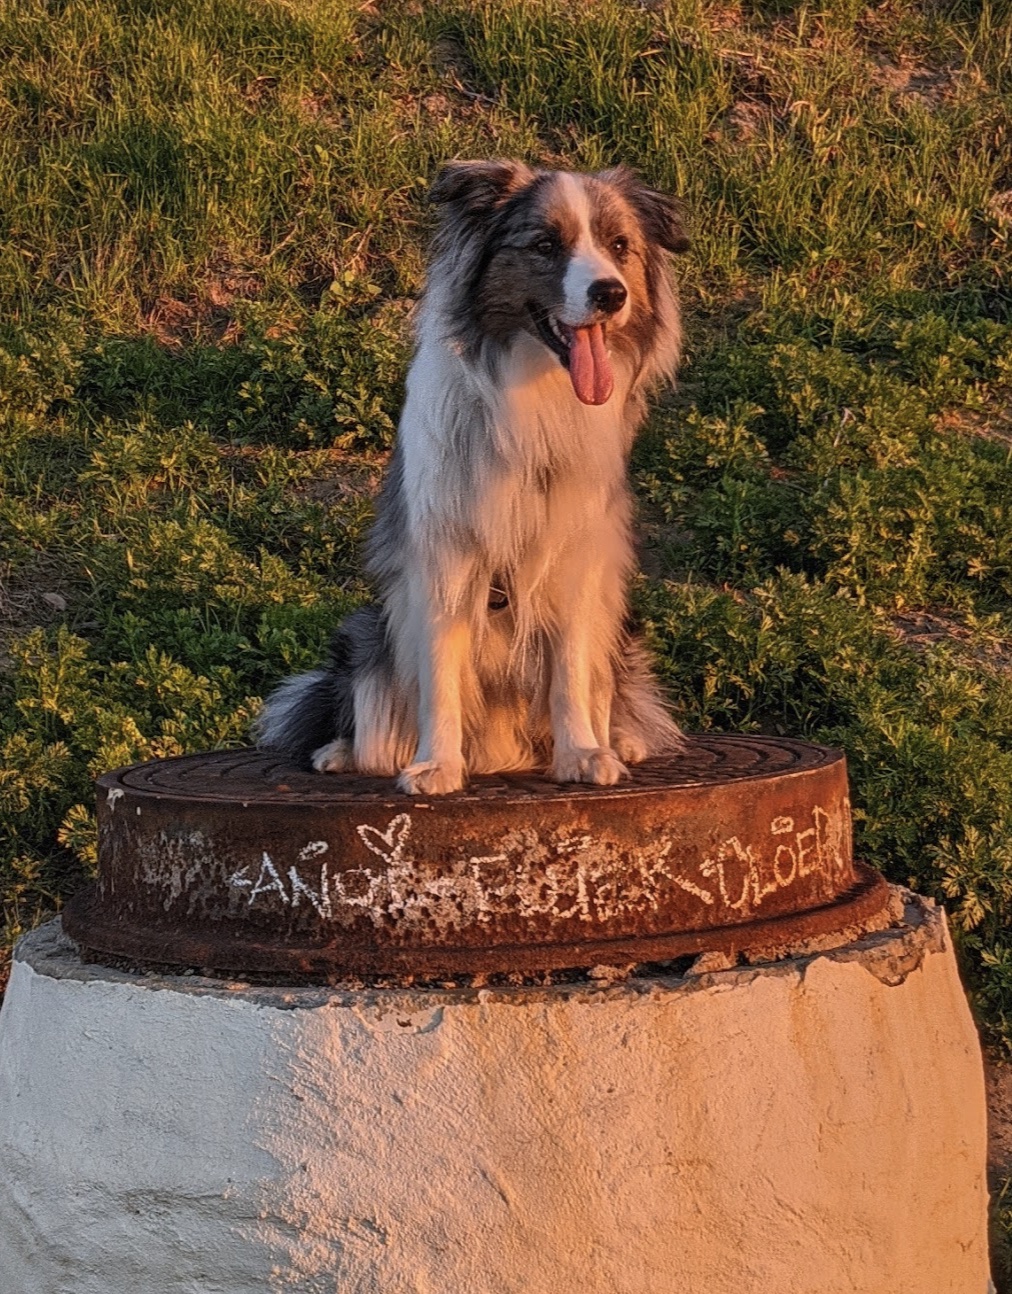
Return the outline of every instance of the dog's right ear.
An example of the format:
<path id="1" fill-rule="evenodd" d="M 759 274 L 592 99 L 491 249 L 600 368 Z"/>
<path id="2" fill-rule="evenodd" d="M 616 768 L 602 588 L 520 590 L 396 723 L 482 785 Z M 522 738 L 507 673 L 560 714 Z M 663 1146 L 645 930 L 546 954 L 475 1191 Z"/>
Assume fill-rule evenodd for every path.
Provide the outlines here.
<path id="1" fill-rule="evenodd" d="M 493 209 L 534 180 L 534 172 L 522 162 L 509 160 L 488 161 L 457 161 L 446 164 L 439 172 L 429 191 L 429 200 L 435 204 L 455 206 L 460 213 L 466 215 L 481 215 Z"/>

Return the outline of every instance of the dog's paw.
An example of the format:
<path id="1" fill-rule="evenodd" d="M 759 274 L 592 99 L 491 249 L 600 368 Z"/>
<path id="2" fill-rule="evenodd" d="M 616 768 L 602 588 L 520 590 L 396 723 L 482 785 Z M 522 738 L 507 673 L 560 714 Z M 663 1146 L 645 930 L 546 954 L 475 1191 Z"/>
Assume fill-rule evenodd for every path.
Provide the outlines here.
<path id="1" fill-rule="evenodd" d="M 638 736 L 633 734 L 623 734 L 615 739 L 613 744 L 615 752 L 620 760 L 626 764 L 637 764 L 645 760 L 648 756 L 649 751 L 646 742 Z"/>
<path id="2" fill-rule="evenodd" d="M 398 790 L 410 795 L 437 795 L 446 794 L 461 789 L 464 784 L 463 765 L 458 763 L 419 762 L 409 766 L 402 771 L 397 779 Z"/>
<path id="3" fill-rule="evenodd" d="M 313 752 L 311 756 L 311 763 L 314 770 L 321 773 L 335 773 L 345 771 L 352 767 L 352 743 L 347 739 L 340 738 L 333 741 Z"/>
<path id="4" fill-rule="evenodd" d="M 574 749 L 556 752 L 551 771 L 552 780 L 559 782 L 580 782 L 601 785 L 613 785 L 623 778 L 629 776 L 629 772 L 613 750 L 604 747 L 584 749 Z"/>

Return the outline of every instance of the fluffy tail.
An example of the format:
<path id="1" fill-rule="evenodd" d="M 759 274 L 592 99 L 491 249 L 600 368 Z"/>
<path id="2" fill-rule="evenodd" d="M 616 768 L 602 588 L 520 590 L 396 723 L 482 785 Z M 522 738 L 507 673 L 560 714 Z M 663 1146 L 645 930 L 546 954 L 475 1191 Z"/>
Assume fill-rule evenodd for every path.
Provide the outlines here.
<path id="1" fill-rule="evenodd" d="M 353 740 L 355 725 L 352 682 L 357 662 L 355 658 L 364 655 L 376 641 L 379 618 L 376 608 L 365 608 L 349 617 L 336 631 L 330 647 L 330 658 L 326 666 L 285 680 L 269 695 L 254 725 L 255 740 L 260 748 L 282 752 L 308 768 L 313 753 L 337 740 Z"/>
<path id="2" fill-rule="evenodd" d="M 269 695 L 254 725 L 254 735 L 259 748 L 284 753 L 303 765 L 308 765 L 312 753 L 336 738 L 334 676 L 328 669 L 318 669 L 285 680 Z"/>
<path id="3" fill-rule="evenodd" d="M 616 688 L 611 721 L 613 743 L 630 763 L 640 759 L 683 749 L 686 743 L 685 735 L 671 717 L 651 668 L 650 656 L 640 636 L 630 635 L 616 667 Z"/>

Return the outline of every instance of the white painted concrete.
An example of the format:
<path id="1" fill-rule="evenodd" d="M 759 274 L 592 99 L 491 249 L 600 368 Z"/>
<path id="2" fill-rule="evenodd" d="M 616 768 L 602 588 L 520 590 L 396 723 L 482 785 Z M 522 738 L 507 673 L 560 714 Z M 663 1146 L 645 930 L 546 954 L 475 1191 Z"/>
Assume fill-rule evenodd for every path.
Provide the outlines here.
<path id="1" fill-rule="evenodd" d="M 592 1294 L 986 1294 L 985 1096 L 979 1050 L 940 913 L 909 904 L 908 926 L 805 959 L 672 980 L 485 991 L 397 992 L 256 989 L 200 979 L 135 977 L 80 964 L 52 925 L 22 941 L 0 1023 L 0 1289 L 6 1294 Z"/>

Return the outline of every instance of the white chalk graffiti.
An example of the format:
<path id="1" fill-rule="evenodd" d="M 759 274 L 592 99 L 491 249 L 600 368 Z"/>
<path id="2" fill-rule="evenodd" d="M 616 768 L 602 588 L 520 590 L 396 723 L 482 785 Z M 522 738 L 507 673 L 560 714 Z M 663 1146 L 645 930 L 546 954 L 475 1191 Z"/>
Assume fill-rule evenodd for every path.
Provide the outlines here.
<path id="1" fill-rule="evenodd" d="M 757 854 L 753 845 L 743 845 L 737 836 L 728 837 L 700 863 L 699 870 L 707 879 L 716 879 L 722 903 L 731 909 L 742 913 L 757 909 L 770 894 L 789 887 L 799 878 L 824 870 L 839 870 L 844 863 L 840 840 L 831 833 L 831 818 L 821 806 L 814 806 L 811 812 L 813 825 L 802 830 L 796 829 L 794 818 L 783 816 L 775 817 L 770 824 L 770 835 L 790 838 L 778 844 L 771 858 Z M 740 890 L 735 896 L 728 891 L 728 873 L 736 870 L 739 876 Z"/>
<path id="2" fill-rule="evenodd" d="M 297 909 L 303 897 L 309 901 L 321 917 L 331 917 L 332 911 L 326 862 L 321 867 L 319 890 L 315 891 L 304 882 L 296 867 L 292 866 L 287 873 L 292 892 L 289 893 L 269 854 L 265 850 L 262 855 L 259 875 L 254 882 L 247 874 L 248 868 L 244 867 L 233 873 L 228 882 L 230 887 L 240 889 L 249 888 L 248 907 L 262 893 L 276 892 L 283 903 Z M 306 861 L 324 853 L 329 849 L 328 842 L 314 840 L 299 851 L 299 860 Z"/>
<path id="3" fill-rule="evenodd" d="M 297 908 L 304 897 L 322 918 L 332 917 L 336 901 L 341 907 L 373 912 L 379 921 L 385 913 L 409 917 L 420 904 L 457 899 L 461 880 L 460 865 L 467 867 L 463 877 L 471 883 L 472 901 L 464 906 L 472 912 L 477 906 L 477 894 L 483 893 L 479 871 L 485 865 L 506 862 L 506 854 L 472 856 L 454 866 L 453 875 L 433 877 L 419 883 L 416 860 L 405 855 L 411 830 L 411 815 L 401 813 L 391 820 L 385 832 L 365 823 L 357 827 L 358 836 L 369 851 L 383 859 L 387 866 L 386 873 L 359 867 L 330 874 L 327 861 L 321 863 L 318 889 L 309 886 L 296 866 L 289 867 L 286 884 L 269 853 L 263 851 L 259 873 L 254 881 L 245 866 L 231 874 L 228 883 L 232 888 L 248 890 L 248 907 L 262 894 L 275 893 L 282 903 Z M 329 850 L 326 842 L 315 840 L 298 853 L 303 863 Z"/>
<path id="4" fill-rule="evenodd" d="M 793 817 L 781 815 L 769 822 L 770 845 L 743 843 L 737 835 L 726 838 L 700 860 L 695 878 L 677 873 L 669 861 L 672 841 L 660 840 L 624 857 L 621 878 L 616 875 L 612 849 L 588 835 L 558 836 L 546 842 L 528 830 L 504 841 L 504 852 L 440 861 L 438 871 L 411 852 L 412 818 L 408 812 L 395 815 L 384 829 L 365 823 L 355 829 L 364 848 L 386 864 L 381 870 L 368 865 L 329 870 L 326 841 L 312 841 L 299 851 L 298 862 L 283 873 L 265 850 L 255 878 L 246 865 L 229 876 L 229 886 L 247 892 L 248 905 L 269 894 L 293 909 L 307 902 L 321 918 L 342 917 L 348 921 L 356 911 L 368 914 L 377 925 L 394 917 L 407 924 L 450 924 L 464 917 L 486 923 L 509 911 L 525 917 L 542 915 L 587 921 L 615 918 L 660 903 L 673 885 L 709 907 L 722 906 L 744 915 L 758 909 L 769 896 L 817 870 L 833 872 L 846 866 L 843 845 L 847 828 L 818 806 L 811 811 L 811 825 L 798 827 Z M 305 880 L 306 865 L 320 860 L 319 880 Z"/>
<path id="5" fill-rule="evenodd" d="M 396 865 L 401 862 L 403 854 L 411 828 L 411 819 L 409 814 L 403 813 L 395 816 L 391 821 L 385 833 L 370 825 L 359 825 L 356 830 L 364 845 L 372 852 L 383 858 L 388 864 Z"/>
<path id="6" fill-rule="evenodd" d="M 396 867 L 404 862 L 404 852 L 411 829 L 410 815 L 402 813 L 396 816 L 390 823 L 386 832 L 381 833 L 378 829 L 368 825 L 359 825 L 356 829 L 360 838 L 369 850 L 382 858 L 391 866 Z M 467 860 L 472 867 L 485 863 L 500 862 L 506 861 L 506 855 L 501 854 L 472 856 Z"/>

